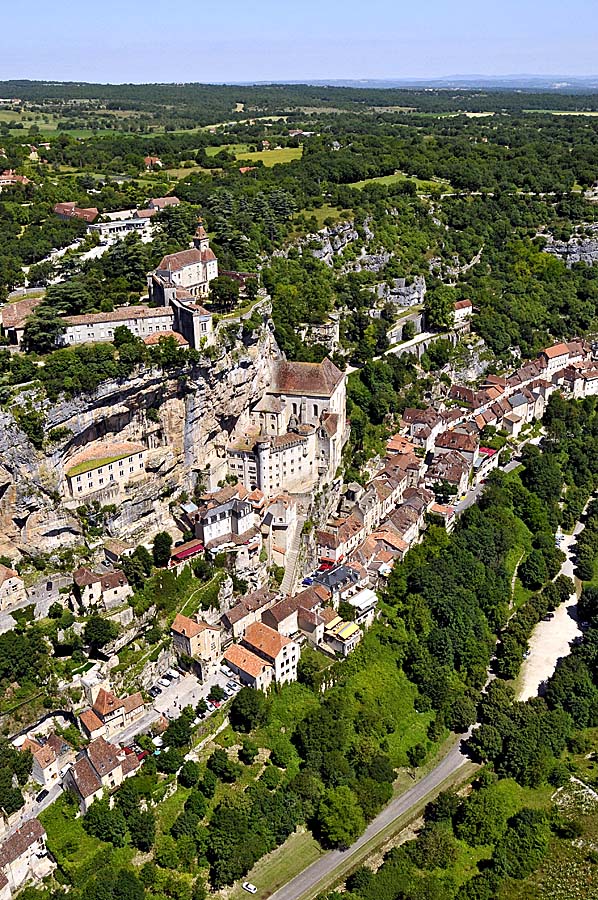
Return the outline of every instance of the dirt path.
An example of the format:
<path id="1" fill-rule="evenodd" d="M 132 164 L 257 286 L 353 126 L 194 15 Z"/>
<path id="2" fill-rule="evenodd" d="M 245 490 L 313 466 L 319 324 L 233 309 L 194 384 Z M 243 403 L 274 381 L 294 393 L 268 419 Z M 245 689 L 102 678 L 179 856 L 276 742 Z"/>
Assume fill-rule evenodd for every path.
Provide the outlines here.
<path id="1" fill-rule="evenodd" d="M 526 700 L 537 695 L 542 683 L 552 675 L 556 667 L 558 659 L 569 654 L 571 642 L 581 633 L 577 619 L 577 597 L 575 593 L 555 610 L 553 618 L 549 621 L 540 621 L 535 628 L 529 641 L 529 657 L 523 662 L 519 683 L 518 700 Z M 572 548 L 578 535 L 583 528 L 582 523 L 577 523 L 572 535 L 568 535 L 563 539 L 562 549 L 567 556 L 559 573 L 574 579 L 574 568 L 572 558 Z"/>

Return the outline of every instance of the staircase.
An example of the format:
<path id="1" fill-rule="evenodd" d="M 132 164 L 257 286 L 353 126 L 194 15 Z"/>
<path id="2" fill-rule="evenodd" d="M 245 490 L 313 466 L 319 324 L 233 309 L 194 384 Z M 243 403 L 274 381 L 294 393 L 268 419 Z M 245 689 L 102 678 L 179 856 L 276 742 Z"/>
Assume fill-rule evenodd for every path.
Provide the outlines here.
<path id="1" fill-rule="evenodd" d="M 299 515 L 297 519 L 297 527 L 294 539 L 286 555 L 285 573 L 280 588 L 281 593 L 284 595 L 292 594 L 295 586 L 296 578 L 297 563 L 300 550 L 303 526 L 307 517 Z"/>

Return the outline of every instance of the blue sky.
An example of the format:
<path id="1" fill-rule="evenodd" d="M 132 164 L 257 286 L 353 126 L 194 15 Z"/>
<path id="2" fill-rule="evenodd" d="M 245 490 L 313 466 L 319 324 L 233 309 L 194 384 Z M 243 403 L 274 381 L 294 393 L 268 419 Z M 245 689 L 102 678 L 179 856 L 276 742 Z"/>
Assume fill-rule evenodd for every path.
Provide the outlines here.
<path id="1" fill-rule="evenodd" d="M 425 77 L 476 73 L 490 75 L 520 73 L 581 75 L 598 73 L 598 19 L 595 0 L 391 0 L 303 0 L 298 4 L 279 0 L 226 0 L 204 3 L 199 0 L 110 0 L 94 4 L 86 0 L 30 0 L 25 7 L 13 2 L 4 6 L 0 34 L 0 79 L 18 78 L 120 82 L 224 81 L 317 78 L 360 78 Z"/>

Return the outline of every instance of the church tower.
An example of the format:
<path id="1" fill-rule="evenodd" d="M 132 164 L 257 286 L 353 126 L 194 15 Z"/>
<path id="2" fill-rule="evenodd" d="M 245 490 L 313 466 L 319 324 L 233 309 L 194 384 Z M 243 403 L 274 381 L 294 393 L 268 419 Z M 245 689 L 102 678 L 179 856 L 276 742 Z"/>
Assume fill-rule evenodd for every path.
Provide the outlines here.
<path id="1" fill-rule="evenodd" d="M 198 219 L 198 225 L 193 240 L 193 246 L 200 251 L 204 251 L 209 249 L 209 239 L 202 222 L 201 218 Z"/>

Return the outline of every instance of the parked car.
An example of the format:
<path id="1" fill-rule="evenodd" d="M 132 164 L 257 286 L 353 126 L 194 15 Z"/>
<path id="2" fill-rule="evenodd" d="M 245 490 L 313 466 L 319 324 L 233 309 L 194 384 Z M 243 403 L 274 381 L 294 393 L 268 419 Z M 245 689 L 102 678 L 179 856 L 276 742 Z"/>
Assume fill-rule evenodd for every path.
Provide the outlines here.
<path id="1" fill-rule="evenodd" d="M 151 697 L 154 698 L 158 696 L 161 692 L 161 688 L 156 685 L 155 685 L 150 688 L 148 692 Z"/>
<path id="2" fill-rule="evenodd" d="M 552 612 L 550 612 L 548 613 L 542 617 L 542 620 L 548 622 L 546 621 L 551 621 L 554 617 L 554 613 Z"/>
<path id="3" fill-rule="evenodd" d="M 41 803 L 48 795 L 49 793 L 47 790 L 43 789 L 35 798 L 37 803 Z"/>
<path id="4" fill-rule="evenodd" d="M 214 712 L 216 708 L 214 704 L 210 701 L 206 701 L 206 706 L 209 713 L 210 713 Z"/>
<path id="5" fill-rule="evenodd" d="M 225 693 L 228 698 L 233 697 L 235 692 L 229 687 L 227 686 L 223 688 L 223 689 Z"/>
<path id="6" fill-rule="evenodd" d="M 233 681 L 228 681 L 225 686 L 233 691 L 234 691 L 238 689 L 238 683 L 237 683 Z"/>
<path id="7" fill-rule="evenodd" d="M 242 884 L 242 889 L 251 894 L 256 894 L 257 892 L 257 887 L 253 884 L 247 881 Z"/>
<path id="8" fill-rule="evenodd" d="M 303 579 L 302 584 L 305 586 L 309 586 L 313 584 L 313 580 L 311 577 L 307 577 Z"/>
<path id="9" fill-rule="evenodd" d="M 241 690 L 242 686 L 241 684 L 235 683 L 232 689 L 236 692 L 235 693 Z"/>
<path id="10" fill-rule="evenodd" d="M 227 677 L 233 677 L 233 673 L 231 669 L 225 665 L 220 666 L 220 672 L 226 676 Z"/>
<path id="11" fill-rule="evenodd" d="M 168 687 L 170 686 L 170 682 L 169 680 L 165 678 L 161 678 L 160 680 L 159 678 L 158 684 L 163 687 Z"/>
<path id="12" fill-rule="evenodd" d="M 137 755 L 137 757 L 139 761 L 143 761 L 149 754 L 150 753 L 146 750 L 142 750 L 144 751 L 140 751 Z"/>

